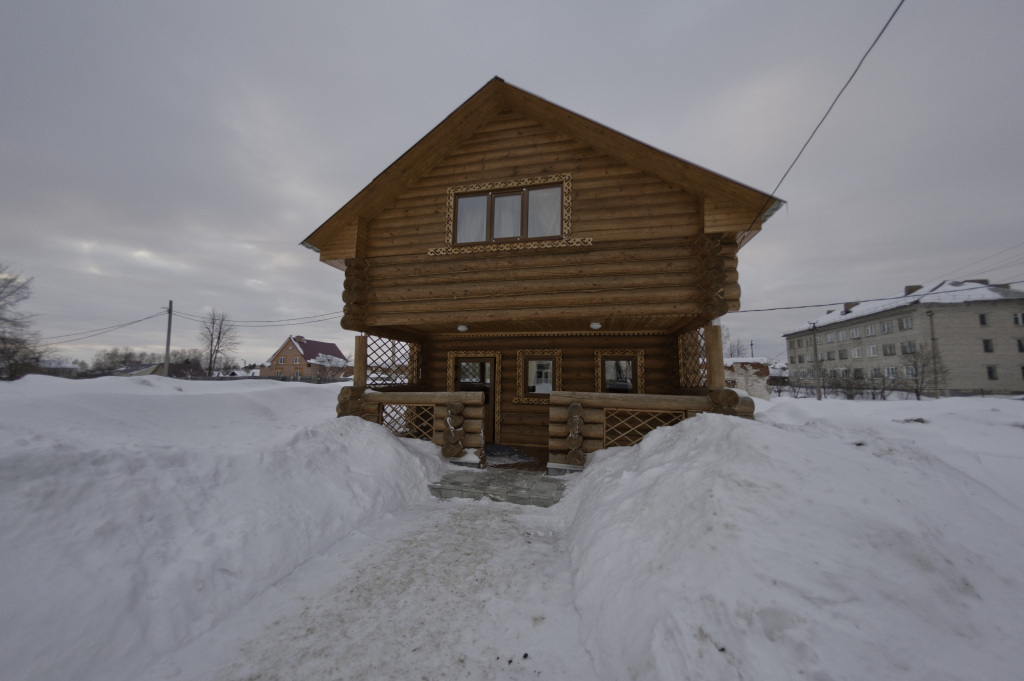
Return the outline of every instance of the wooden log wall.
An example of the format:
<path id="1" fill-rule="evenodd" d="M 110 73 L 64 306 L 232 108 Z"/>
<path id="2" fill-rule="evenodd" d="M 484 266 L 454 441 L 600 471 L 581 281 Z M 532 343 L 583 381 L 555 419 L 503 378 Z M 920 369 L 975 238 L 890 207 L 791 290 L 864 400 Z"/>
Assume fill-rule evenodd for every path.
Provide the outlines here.
<path id="1" fill-rule="evenodd" d="M 452 337 L 435 339 L 424 345 L 423 370 L 424 386 L 433 390 L 448 390 L 448 353 L 501 352 L 501 395 L 498 403 L 492 398 L 491 409 L 498 408 L 500 444 L 545 449 L 548 444 L 548 405 L 517 402 L 518 350 L 560 350 L 562 386 L 564 390 L 593 391 L 595 386 L 595 352 L 607 350 L 626 352 L 642 351 L 645 391 L 649 393 L 674 394 L 678 391 L 677 345 L 675 336 L 586 334 L 582 335 L 486 337 Z"/>
<path id="2" fill-rule="evenodd" d="M 538 322 L 575 317 L 622 315 L 676 317 L 718 315 L 739 305 L 736 245 L 722 242 L 720 235 L 703 236 L 703 200 L 517 113 L 508 112 L 495 118 L 402 193 L 392 204 L 359 229 L 365 240 L 364 257 L 346 259 L 344 328 L 361 330 L 373 327 L 531 320 Z M 496 252 L 427 256 L 427 250 L 444 246 L 448 187 L 566 173 L 571 175 L 571 237 L 592 239 L 592 245 Z"/>

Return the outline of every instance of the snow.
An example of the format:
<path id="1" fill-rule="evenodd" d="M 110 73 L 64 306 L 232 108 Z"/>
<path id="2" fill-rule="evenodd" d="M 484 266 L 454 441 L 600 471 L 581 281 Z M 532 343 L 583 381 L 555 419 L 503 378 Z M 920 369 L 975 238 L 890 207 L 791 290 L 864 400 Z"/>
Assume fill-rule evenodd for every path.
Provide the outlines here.
<path id="1" fill-rule="evenodd" d="M 1005 285 L 986 285 L 969 281 L 964 282 L 948 280 L 943 281 L 929 289 L 921 289 L 908 295 L 859 303 L 849 311 L 839 310 L 830 311 L 807 324 L 784 333 L 783 336 L 811 329 L 815 326 L 820 329 L 830 324 L 870 315 L 914 304 L 952 304 L 972 302 L 986 302 L 1012 299 L 1024 300 L 1024 292 Z"/>
<path id="2" fill-rule="evenodd" d="M 0 665 L 5 680 L 307 679 L 526 678 L 601 679 L 1017 679 L 1024 664 L 1024 530 L 1022 518 L 1024 401 L 986 398 L 883 402 L 757 400 L 757 421 L 707 414 L 653 432 L 638 446 L 597 452 L 582 473 L 571 475 L 564 500 L 550 509 L 429 497 L 426 484 L 447 469 L 433 444 L 397 439 L 361 419 L 332 417 L 337 387 L 270 381 L 192 382 L 156 377 L 81 381 L 31 376 L 0 389 Z"/>

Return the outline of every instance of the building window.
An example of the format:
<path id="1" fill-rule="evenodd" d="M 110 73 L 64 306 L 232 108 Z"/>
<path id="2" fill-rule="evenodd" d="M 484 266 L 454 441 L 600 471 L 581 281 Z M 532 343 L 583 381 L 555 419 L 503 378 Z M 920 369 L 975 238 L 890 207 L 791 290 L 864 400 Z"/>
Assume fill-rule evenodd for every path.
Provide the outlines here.
<path id="1" fill-rule="evenodd" d="M 300 378 L 301 376 L 301 370 L 296 370 L 294 374 L 295 378 Z"/>
<path id="2" fill-rule="evenodd" d="M 460 244 L 512 240 L 561 238 L 562 234 L 562 184 L 555 185 L 500 189 L 455 197 L 455 243 Z"/>
<path id="3" fill-rule="evenodd" d="M 858 368 L 853 370 L 853 378 L 859 380 L 864 378 L 864 373 L 863 369 Z"/>
<path id="4" fill-rule="evenodd" d="M 820 352 L 818 353 L 817 354 L 817 361 L 824 361 L 824 354 Z"/>
<path id="5" fill-rule="evenodd" d="M 1020 313 L 1015 313 L 1013 316 L 1013 321 L 1014 325 L 1024 325 L 1024 314 Z"/>
<path id="6" fill-rule="evenodd" d="M 279 364 L 285 364 L 285 357 L 280 357 L 279 360 Z"/>
<path id="7" fill-rule="evenodd" d="M 903 317 L 898 320 L 898 327 L 900 331 L 909 330 L 913 328 L 913 317 Z"/>
<path id="8" fill-rule="evenodd" d="M 884 321 L 880 323 L 880 330 L 882 334 L 892 333 L 893 329 L 893 321 Z"/>
<path id="9" fill-rule="evenodd" d="M 1017 342 L 1018 352 L 1024 352 L 1024 339 L 1018 339 Z"/>
<path id="10" fill-rule="evenodd" d="M 844 379 L 848 379 L 850 376 L 850 369 L 848 368 L 841 368 L 840 371 L 840 377 Z"/>
<path id="11" fill-rule="evenodd" d="M 851 328 L 849 332 L 850 338 L 852 339 L 856 339 L 860 337 L 860 329 L 858 328 Z"/>
<path id="12" fill-rule="evenodd" d="M 514 401 L 518 403 L 547 403 L 549 394 L 553 391 L 561 390 L 561 350 L 519 350 L 518 355 L 517 393 Z"/>
<path id="13" fill-rule="evenodd" d="M 915 341 L 905 341 L 901 343 L 901 354 L 914 354 L 916 351 L 916 345 Z"/>
<path id="14" fill-rule="evenodd" d="M 904 367 L 904 374 L 905 378 L 911 379 L 916 378 L 917 374 L 917 369 L 915 366 L 909 365 Z"/>
<path id="15" fill-rule="evenodd" d="M 797 346 L 798 348 L 802 348 L 803 346 L 803 339 L 801 338 L 799 339 L 797 339 Z"/>
<path id="16" fill-rule="evenodd" d="M 827 360 L 830 361 L 834 361 L 835 359 L 835 351 L 828 351 L 827 354 Z"/>
<path id="17" fill-rule="evenodd" d="M 789 341 L 789 348 L 791 349 L 795 349 L 796 345 L 795 344 L 795 340 L 791 339 Z"/>
<path id="18" fill-rule="evenodd" d="M 996 366 L 990 365 L 986 367 L 987 375 L 988 380 L 998 380 L 997 370 Z"/>
<path id="19" fill-rule="evenodd" d="M 870 369 L 870 377 L 874 379 L 875 378 L 882 378 L 882 372 L 881 368 L 875 367 Z"/>
<path id="20" fill-rule="evenodd" d="M 862 353 L 860 347 L 856 347 L 851 349 L 851 354 L 852 358 L 861 358 Z"/>
<path id="21" fill-rule="evenodd" d="M 846 339 L 846 332 L 845 330 L 841 330 L 837 332 L 837 337 L 838 341 L 845 341 Z"/>
<path id="22" fill-rule="evenodd" d="M 798 355 L 797 358 L 797 363 L 804 363 L 805 361 L 804 355 Z"/>
<path id="23" fill-rule="evenodd" d="M 275 374 L 277 377 L 281 377 L 283 374 L 282 370 L 278 369 L 279 370 L 276 370 Z"/>
<path id="24" fill-rule="evenodd" d="M 886 373 L 886 378 L 894 379 L 898 378 L 898 371 L 897 367 L 886 367 L 885 371 Z"/>
<path id="25" fill-rule="evenodd" d="M 842 349 L 838 351 L 838 357 L 840 360 L 844 360 L 848 359 L 848 350 L 844 349 Z"/>
<path id="26" fill-rule="evenodd" d="M 871 336 L 875 335 L 876 331 L 876 326 L 872 324 L 865 326 L 864 330 L 865 336 Z"/>
<path id="27" fill-rule="evenodd" d="M 791 356 L 790 357 L 790 364 L 795 364 L 797 363 L 797 359 L 795 355 Z"/>
<path id="28" fill-rule="evenodd" d="M 625 356 L 603 355 L 600 361 L 601 371 L 600 382 L 601 392 L 614 393 L 637 393 L 637 365 L 635 356 Z"/>
<path id="29" fill-rule="evenodd" d="M 979 325 L 982 326 L 988 326 L 988 320 L 987 315 L 986 313 L 983 313 L 979 314 Z"/>
<path id="30" fill-rule="evenodd" d="M 896 349 L 895 344 L 883 344 L 882 349 L 884 356 L 894 356 L 896 353 Z"/>
<path id="31" fill-rule="evenodd" d="M 300 364 L 300 357 L 296 356 L 295 358 L 294 356 L 294 361 L 293 363 L 297 365 Z"/>
<path id="32" fill-rule="evenodd" d="M 877 346 L 868 346 L 867 351 L 867 357 L 874 357 L 878 356 L 878 350 Z"/>
<path id="33" fill-rule="evenodd" d="M 832 332 L 830 332 L 825 334 L 825 342 L 827 343 L 831 343 L 835 341 L 835 334 Z"/>
<path id="34" fill-rule="evenodd" d="M 994 345 L 992 339 L 983 339 L 983 352 L 990 353 L 994 352 Z"/>

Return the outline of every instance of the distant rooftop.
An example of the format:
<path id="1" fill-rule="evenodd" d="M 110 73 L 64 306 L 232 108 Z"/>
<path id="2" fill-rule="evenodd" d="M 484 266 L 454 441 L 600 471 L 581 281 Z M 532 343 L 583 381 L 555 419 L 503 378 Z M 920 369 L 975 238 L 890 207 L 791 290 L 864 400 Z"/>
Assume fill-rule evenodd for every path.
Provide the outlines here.
<path id="1" fill-rule="evenodd" d="M 944 281 L 929 289 L 918 286 L 906 286 L 905 295 L 889 299 L 847 303 L 840 309 L 835 309 L 802 326 L 784 333 L 785 336 L 811 329 L 813 324 L 820 328 L 837 323 L 915 304 L 948 304 L 1002 300 L 1011 299 L 1024 301 L 1024 291 L 1013 289 L 1007 284 L 990 284 L 986 279 L 961 281 Z"/>

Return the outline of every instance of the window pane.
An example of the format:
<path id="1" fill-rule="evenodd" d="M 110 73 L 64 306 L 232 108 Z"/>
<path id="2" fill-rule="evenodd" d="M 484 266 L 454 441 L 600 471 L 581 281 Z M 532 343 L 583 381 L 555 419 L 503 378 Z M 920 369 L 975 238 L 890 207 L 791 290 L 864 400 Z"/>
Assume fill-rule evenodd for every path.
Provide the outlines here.
<path id="1" fill-rule="evenodd" d="M 528 236 L 532 238 L 560 236 L 562 212 L 561 205 L 561 186 L 550 187 L 530 190 L 528 198 Z"/>
<path id="2" fill-rule="evenodd" d="M 521 209 L 522 199 L 521 194 L 496 196 L 494 200 L 494 239 L 521 237 Z"/>
<path id="3" fill-rule="evenodd" d="M 605 382 L 604 388 L 606 392 L 621 393 L 628 393 L 633 392 L 633 360 L 605 360 L 604 364 Z"/>
<path id="4" fill-rule="evenodd" d="M 456 242 L 461 243 L 485 241 L 486 237 L 486 218 L 487 196 L 471 196 L 457 198 L 457 219 Z"/>
<path id="5" fill-rule="evenodd" d="M 529 360 L 527 366 L 527 391 L 530 393 L 540 393 L 547 394 L 551 392 L 552 388 L 552 360 Z"/>

